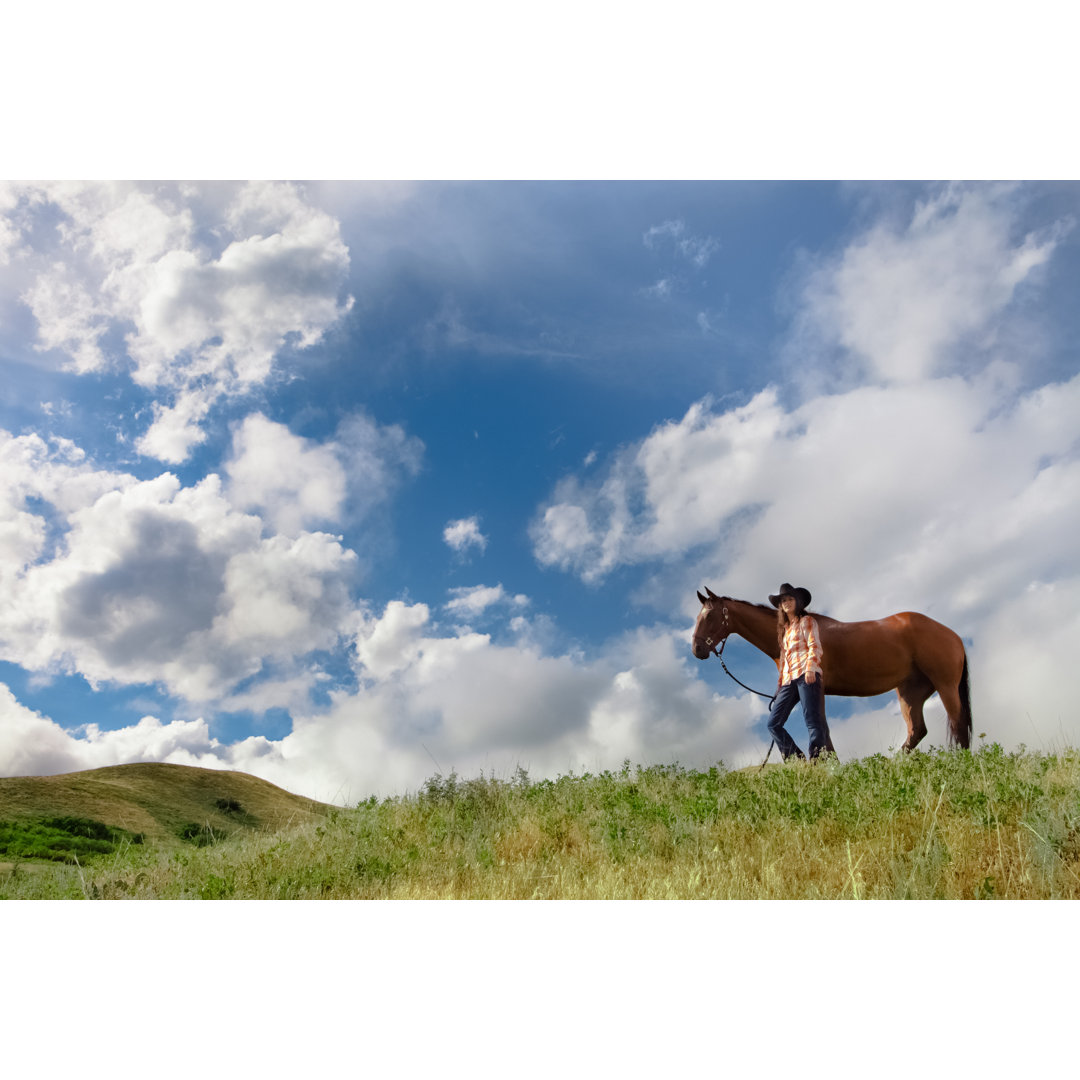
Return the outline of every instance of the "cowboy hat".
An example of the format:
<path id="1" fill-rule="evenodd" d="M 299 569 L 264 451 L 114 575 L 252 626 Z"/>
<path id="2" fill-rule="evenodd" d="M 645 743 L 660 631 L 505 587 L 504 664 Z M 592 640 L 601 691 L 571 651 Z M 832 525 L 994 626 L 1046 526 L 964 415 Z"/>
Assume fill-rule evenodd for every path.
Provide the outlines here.
<path id="1" fill-rule="evenodd" d="M 800 587 L 794 587 L 789 583 L 782 583 L 778 594 L 769 596 L 770 603 L 775 607 L 779 607 L 781 602 L 784 597 L 789 596 L 793 597 L 799 603 L 800 607 L 804 609 L 808 607 L 811 601 L 811 594 L 807 589 Z"/>

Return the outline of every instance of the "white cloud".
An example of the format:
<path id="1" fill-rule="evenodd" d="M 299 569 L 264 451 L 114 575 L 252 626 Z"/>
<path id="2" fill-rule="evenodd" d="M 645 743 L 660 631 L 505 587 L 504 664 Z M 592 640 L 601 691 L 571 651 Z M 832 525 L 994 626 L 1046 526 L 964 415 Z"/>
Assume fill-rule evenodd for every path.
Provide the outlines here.
<path id="1" fill-rule="evenodd" d="M 1080 576 L 1074 572 L 1054 581 L 1032 581 L 1026 588 L 1002 598 L 981 624 L 970 651 L 975 734 L 986 729 L 988 737 L 1010 747 L 1022 742 L 1033 749 L 1059 752 L 1067 747 L 1075 749 L 1080 742 L 1080 728 L 1067 677 L 1062 677 L 1072 664 L 1071 647 L 1080 632 Z"/>
<path id="2" fill-rule="evenodd" d="M 196 764 L 206 767 L 234 768 L 234 761 L 254 760 L 271 748 L 266 739 L 254 738 L 226 747 L 212 737 L 204 720 L 162 722 L 148 715 L 129 727 L 105 731 L 93 724 L 74 730 L 66 730 L 52 720 L 22 706 L 5 684 L 0 683 L 0 776 L 50 775 L 142 761 L 157 761 L 181 764 Z"/>
<path id="3" fill-rule="evenodd" d="M 71 750 L 72 736 L 57 724 L 20 704 L 6 684 L 0 683 L 0 775 L 11 776 L 61 773 L 82 768 L 78 755 Z"/>
<path id="4" fill-rule="evenodd" d="M 66 440 L 47 441 L 36 435 L 15 437 L 0 429 L 0 586 L 8 599 L 8 613 L 12 598 L 29 567 L 44 554 L 52 530 L 46 517 L 28 508 L 38 500 L 49 503 L 64 517 L 90 505 L 106 492 L 123 488 L 135 482 L 133 477 L 96 470 L 86 462 L 84 453 Z"/>
<path id="5" fill-rule="evenodd" d="M 488 538 L 480 531 L 478 518 L 474 516 L 466 519 L 451 520 L 443 530 L 443 538 L 446 544 L 459 554 L 465 554 L 469 549 L 474 547 L 479 548 L 481 552 L 486 549 Z"/>
<path id="6" fill-rule="evenodd" d="M 357 559 L 336 537 L 321 533 L 263 537 L 263 520 L 232 508 L 215 474 L 187 489 L 168 472 L 151 480 L 97 471 L 69 444 L 51 448 L 36 436 L 14 438 L 3 432 L 0 455 L 5 466 L 0 496 L 5 512 L 0 537 L 0 578 L 7 600 L 0 614 L 0 655 L 35 672 L 77 672 L 93 683 L 158 683 L 191 702 L 219 697 L 275 660 L 287 661 L 335 645 L 351 623 L 350 589 Z"/>
<path id="7" fill-rule="evenodd" d="M 64 263 L 55 263 L 48 272 L 38 277 L 20 298 L 32 311 L 38 323 L 38 350 L 59 349 L 69 356 L 72 370 L 82 374 L 99 370 L 106 366 L 106 359 L 99 342 L 108 330 L 110 313 L 99 297 L 93 296 L 79 277 Z"/>
<path id="8" fill-rule="evenodd" d="M 225 643 L 242 648 L 262 659 L 302 656 L 317 649 L 333 648 L 344 630 L 351 607 L 348 586 L 355 555 L 341 546 L 340 539 L 324 533 L 302 533 L 295 539 L 280 535 L 262 540 L 257 547 L 234 555 L 225 567 L 223 609 L 214 621 L 213 632 Z"/>
<path id="9" fill-rule="evenodd" d="M 229 498 L 241 510 L 260 509 L 279 532 L 294 533 L 309 524 L 335 522 L 340 518 L 346 490 L 345 472 L 332 446 L 313 444 L 308 440 L 292 434 L 286 426 L 271 421 L 261 414 L 251 414 L 234 431 L 231 457 L 224 467 L 229 480 Z"/>
<path id="10" fill-rule="evenodd" d="M 806 276 L 795 364 L 806 365 L 806 351 L 839 346 L 861 373 L 892 384 L 922 380 L 962 367 L 983 366 L 986 352 L 994 343 L 998 319 L 1008 307 L 1018 288 L 1046 263 L 1072 223 L 1063 220 L 1016 238 L 1016 211 L 1008 186 L 982 185 L 971 189 L 951 186 L 917 206 L 908 222 L 879 221 L 834 257 L 822 260 Z"/>
<path id="11" fill-rule="evenodd" d="M 244 394 L 268 379 L 275 357 L 287 343 L 302 349 L 313 345 L 350 307 L 353 299 L 341 296 L 350 260 L 336 219 L 308 203 L 293 184 L 250 183 L 240 187 L 222 209 L 214 205 L 224 188 L 61 183 L 20 187 L 0 202 L 4 249 L 24 256 L 22 298 L 37 322 L 38 350 L 61 350 L 78 373 L 97 372 L 120 362 L 103 345 L 107 333 L 123 331 L 133 379 L 167 398 L 156 402 L 154 424 L 138 443 L 141 452 L 172 463 L 183 461 L 202 437 L 199 427 L 213 403 L 225 395 Z M 26 230 L 14 223 L 14 213 L 37 216 L 39 250 L 29 251 L 19 246 Z M 61 216 L 49 244 L 42 240 L 47 215 Z"/>
<path id="12" fill-rule="evenodd" d="M 356 519 L 367 514 L 391 495 L 401 477 L 418 473 L 424 450 L 423 443 L 396 425 L 382 427 L 363 415 L 351 415 L 340 424 L 335 438 L 320 443 L 292 434 L 285 425 L 271 421 L 261 414 L 252 414 L 234 429 L 231 457 L 225 463 L 230 501 L 240 510 L 258 510 L 279 532 L 293 535 L 305 527 L 341 523 L 348 508 Z"/>
<path id="13" fill-rule="evenodd" d="M 207 415 L 214 401 L 215 394 L 205 389 L 195 389 L 178 392 L 171 407 L 154 402 L 153 408 L 154 420 L 150 428 L 135 441 L 137 452 L 170 464 L 180 464 L 186 461 L 194 447 L 205 441 L 206 435 L 200 425 Z"/>
<path id="14" fill-rule="evenodd" d="M 492 587 L 480 585 L 471 587 L 454 588 L 449 591 L 452 598 L 445 606 L 446 610 L 456 615 L 467 617 L 478 617 L 494 605 L 505 605 L 519 609 L 528 606 L 529 602 L 528 598 L 521 594 L 510 596 L 501 584 Z"/>
<path id="15" fill-rule="evenodd" d="M 408 605 L 400 601 L 391 601 L 381 618 L 365 617 L 357 633 L 355 643 L 357 659 L 364 672 L 378 679 L 387 677 L 415 662 L 422 650 L 421 630 L 427 625 L 431 613 L 425 604 Z"/>

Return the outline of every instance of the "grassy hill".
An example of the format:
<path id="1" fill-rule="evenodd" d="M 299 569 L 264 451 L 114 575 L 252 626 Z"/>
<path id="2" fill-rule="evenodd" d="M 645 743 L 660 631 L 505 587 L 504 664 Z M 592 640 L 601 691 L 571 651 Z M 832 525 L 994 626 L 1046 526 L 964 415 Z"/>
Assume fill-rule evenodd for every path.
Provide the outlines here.
<path id="1" fill-rule="evenodd" d="M 27 873 L 22 863 L 0 877 L 0 897 L 38 897 L 264 899 L 336 898 L 811 899 L 1080 899 L 1080 753 L 1006 753 L 997 744 L 970 751 L 938 751 L 729 771 L 722 765 L 698 771 L 671 765 L 534 780 L 521 770 L 511 779 L 432 777 L 419 792 L 342 809 L 310 804 L 248 777 L 165 766 L 131 766 L 102 773 L 125 780 L 123 798 L 113 789 L 111 818 L 122 828 L 144 828 L 143 810 L 169 842 L 163 849 L 147 831 L 147 842 Z M 270 791 L 280 827 L 268 832 L 274 814 L 264 808 L 260 826 L 238 827 L 217 800 L 235 798 L 245 813 L 259 814 L 256 793 Z M 204 820 L 234 825 L 229 835 L 179 838 L 183 823 Z M 87 800 L 99 789 L 83 785 L 96 774 L 78 774 L 57 788 Z M 10 782 L 0 782 L 0 819 L 10 814 Z M 68 812 L 105 814 L 99 805 L 83 800 Z"/>
<path id="2" fill-rule="evenodd" d="M 96 849 L 72 840 L 96 840 L 101 846 L 96 853 L 109 853 L 126 840 L 131 843 L 151 842 L 169 849 L 185 843 L 205 844 L 239 833 L 270 831 L 322 818 L 331 807 L 287 792 L 264 780 L 241 773 L 159 763 L 138 763 L 52 776 L 0 778 L 0 859 L 13 856 L 61 859 L 74 850 L 92 854 Z"/>

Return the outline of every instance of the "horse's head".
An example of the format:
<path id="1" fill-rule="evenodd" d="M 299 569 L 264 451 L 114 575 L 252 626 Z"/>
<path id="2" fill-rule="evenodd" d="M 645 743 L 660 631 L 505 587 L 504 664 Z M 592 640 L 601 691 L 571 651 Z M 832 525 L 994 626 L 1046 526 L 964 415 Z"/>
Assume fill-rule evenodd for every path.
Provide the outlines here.
<path id="1" fill-rule="evenodd" d="M 706 660 L 727 637 L 732 630 L 725 598 L 718 597 L 706 587 L 706 595 L 696 593 L 702 605 L 702 609 L 697 617 L 692 640 L 692 651 L 698 659 Z"/>

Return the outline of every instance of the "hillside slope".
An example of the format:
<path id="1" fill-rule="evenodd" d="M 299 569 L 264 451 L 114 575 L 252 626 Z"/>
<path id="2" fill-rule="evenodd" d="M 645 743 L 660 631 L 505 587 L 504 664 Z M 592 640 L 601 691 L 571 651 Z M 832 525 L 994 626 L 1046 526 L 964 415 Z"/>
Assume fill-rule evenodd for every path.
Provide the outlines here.
<path id="1" fill-rule="evenodd" d="M 293 822 L 301 823 L 326 814 L 333 807 L 288 792 L 262 779 L 243 773 L 161 763 L 136 763 L 54 776 L 0 778 L 0 822 L 66 816 L 93 820 L 156 840 L 175 840 L 188 828 L 208 828 L 221 836 L 241 830 L 273 830 Z"/>

